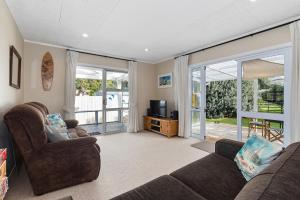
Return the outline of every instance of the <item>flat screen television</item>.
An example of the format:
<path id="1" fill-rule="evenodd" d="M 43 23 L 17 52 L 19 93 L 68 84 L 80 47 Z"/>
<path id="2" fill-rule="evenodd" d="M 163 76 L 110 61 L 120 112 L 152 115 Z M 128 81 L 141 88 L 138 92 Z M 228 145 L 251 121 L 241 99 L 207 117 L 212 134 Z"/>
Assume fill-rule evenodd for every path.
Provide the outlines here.
<path id="1" fill-rule="evenodd" d="M 157 117 L 161 117 L 166 118 L 167 116 L 167 101 L 163 100 L 150 100 L 150 111 L 152 116 Z"/>

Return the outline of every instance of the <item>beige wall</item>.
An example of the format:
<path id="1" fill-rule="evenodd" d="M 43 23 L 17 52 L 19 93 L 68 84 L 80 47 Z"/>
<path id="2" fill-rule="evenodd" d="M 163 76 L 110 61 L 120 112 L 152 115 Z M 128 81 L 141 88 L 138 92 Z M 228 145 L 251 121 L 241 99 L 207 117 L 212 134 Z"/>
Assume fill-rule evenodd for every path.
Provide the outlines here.
<path id="1" fill-rule="evenodd" d="M 88 54 L 80 54 L 79 57 L 78 62 L 82 64 L 87 64 L 102 67 L 106 68 L 107 67 L 114 69 L 122 69 L 120 70 L 128 69 L 128 63 L 127 61 L 114 59 L 103 57 L 90 55 Z"/>
<path id="2" fill-rule="evenodd" d="M 190 55 L 189 64 L 194 64 L 201 63 L 209 61 L 228 57 L 245 53 L 259 50 L 277 46 L 291 41 L 290 35 L 289 26 L 285 26 L 273 30 L 249 37 L 243 39 L 210 49 Z"/>
<path id="3" fill-rule="evenodd" d="M 4 0 L 0 0 L 0 148 L 8 148 L 7 173 L 9 174 L 13 168 L 11 139 L 7 130 L 3 122 L 3 115 L 12 107 L 17 104 L 23 103 L 23 91 L 24 93 L 23 74 L 22 76 L 21 85 L 21 89 L 16 89 L 9 86 L 9 49 L 12 44 L 15 47 L 23 59 L 23 38 L 19 31 L 11 14 Z M 24 72 L 24 65 L 22 62 L 22 72 Z"/>
<path id="4" fill-rule="evenodd" d="M 174 84 L 173 82 L 173 86 L 169 88 L 158 88 L 158 75 L 160 74 L 171 73 L 174 75 L 173 71 L 174 67 L 174 60 L 170 60 L 163 62 L 156 65 L 156 73 L 155 78 L 156 78 L 155 82 L 156 92 L 156 99 L 158 99 L 167 100 L 167 104 L 168 116 L 170 116 L 170 112 L 174 110 L 175 109 L 174 100 Z M 174 77 L 173 80 L 174 82 Z"/>
<path id="5" fill-rule="evenodd" d="M 64 104 L 65 84 L 65 69 L 66 63 L 65 54 L 66 50 L 59 48 L 51 47 L 30 43 L 25 42 L 24 47 L 24 101 L 26 102 L 33 101 L 37 101 L 45 104 L 51 112 L 61 112 Z M 49 51 L 53 57 L 54 63 L 54 74 L 53 83 L 52 87 L 50 91 L 44 91 L 42 86 L 41 71 L 42 59 L 44 54 Z"/>
<path id="6" fill-rule="evenodd" d="M 38 101 L 44 103 L 49 108 L 50 112 L 62 112 L 62 108 L 64 104 L 65 84 L 65 69 L 66 65 L 65 58 L 66 50 L 61 48 L 52 47 L 36 44 L 25 42 L 24 53 L 24 66 L 25 70 L 24 79 L 24 102 L 33 101 Z M 138 93 L 139 97 L 138 102 L 141 128 L 143 125 L 142 116 L 146 114 L 146 111 L 149 106 L 149 100 L 155 98 L 156 94 L 156 74 L 154 65 L 142 63 L 138 62 Z M 128 70 L 128 63 L 125 61 L 82 54 L 79 55 L 79 63 L 92 65 L 102 67 L 115 69 Z M 52 54 L 54 61 L 54 77 L 52 89 L 49 91 L 43 91 L 41 79 L 41 64 L 43 55 L 48 51 Z"/>
<path id="7" fill-rule="evenodd" d="M 21 89 L 16 89 L 9 86 L 9 51 L 10 45 L 14 45 L 17 50 L 23 59 L 23 38 L 17 27 L 15 22 L 4 0 L 0 0 L 0 59 L 0 83 L 1 87 L 0 91 L 0 118 L 1 120 L 6 111 L 14 105 L 23 102 L 23 89 L 24 87 L 22 79 L 21 83 Z M 22 67 L 22 73 L 24 70 L 23 65 Z"/>
<path id="8" fill-rule="evenodd" d="M 138 105 L 140 120 L 140 127 L 143 128 L 143 123 L 142 116 L 147 114 L 147 108 L 149 108 L 149 101 L 156 98 L 156 90 L 157 86 L 156 81 L 156 75 L 155 66 L 151 64 L 139 63 L 138 64 L 138 97 L 139 95 L 138 101 Z"/>

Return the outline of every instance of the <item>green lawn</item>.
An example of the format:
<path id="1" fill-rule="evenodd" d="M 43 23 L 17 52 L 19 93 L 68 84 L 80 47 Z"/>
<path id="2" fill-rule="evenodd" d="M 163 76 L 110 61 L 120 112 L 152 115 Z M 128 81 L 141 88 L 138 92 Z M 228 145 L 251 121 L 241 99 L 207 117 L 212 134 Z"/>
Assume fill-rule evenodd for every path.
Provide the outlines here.
<path id="1" fill-rule="evenodd" d="M 282 113 L 282 110 L 280 105 L 272 103 L 268 103 L 264 101 L 260 100 L 258 104 L 259 113 L 260 112 L 273 113 Z"/>
<path id="2" fill-rule="evenodd" d="M 237 125 L 237 119 L 235 118 L 220 118 L 216 119 L 206 119 L 207 122 L 222 123 L 224 124 Z M 244 127 L 248 127 L 249 121 L 252 119 L 247 118 L 243 118 L 242 121 L 242 126 Z M 279 128 L 281 124 L 272 122 L 271 125 L 271 127 L 275 128 Z M 260 121 L 262 120 L 257 120 Z"/>
<path id="3" fill-rule="evenodd" d="M 206 121 L 208 122 L 221 123 L 233 125 L 237 125 L 237 119 L 235 118 L 218 118 L 216 119 L 207 119 Z M 248 126 L 250 119 L 243 118 L 242 121 L 242 126 L 247 127 L 248 127 Z"/>

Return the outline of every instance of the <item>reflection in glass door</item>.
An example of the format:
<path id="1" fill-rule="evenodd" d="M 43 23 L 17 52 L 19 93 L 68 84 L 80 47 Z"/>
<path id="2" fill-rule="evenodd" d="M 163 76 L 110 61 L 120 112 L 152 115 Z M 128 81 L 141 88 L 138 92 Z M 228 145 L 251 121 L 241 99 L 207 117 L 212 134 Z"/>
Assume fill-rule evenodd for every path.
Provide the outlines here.
<path id="1" fill-rule="evenodd" d="M 103 133 L 110 132 L 119 132 L 126 131 L 128 120 L 129 99 L 128 84 L 128 73 L 126 72 L 114 71 L 96 68 L 94 67 L 78 66 L 76 72 L 76 86 L 75 109 L 75 116 L 81 125 L 87 125 L 85 129 L 91 129 L 91 132 L 98 132 Z"/>

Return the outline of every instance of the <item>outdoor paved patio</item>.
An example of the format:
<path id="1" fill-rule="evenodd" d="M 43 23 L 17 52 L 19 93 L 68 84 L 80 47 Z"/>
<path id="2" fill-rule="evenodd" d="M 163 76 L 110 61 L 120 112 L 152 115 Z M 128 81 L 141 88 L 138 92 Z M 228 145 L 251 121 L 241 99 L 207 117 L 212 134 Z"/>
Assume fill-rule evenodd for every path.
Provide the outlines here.
<path id="1" fill-rule="evenodd" d="M 206 125 L 206 136 L 213 140 L 215 139 L 216 140 L 223 138 L 235 140 L 237 140 L 237 126 L 228 124 L 220 123 L 207 122 Z M 244 127 L 242 128 L 243 132 L 243 136 L 242 137 L 243 141 L 247 140 L 248 128 Z"/>
<path id="2" fill-rule="evenodd" d="M 108 134 L 115 133 L 126 132 L 127 128 L 127 125 L 123 123 L 115 122 L 111 123 L 107 123 L 105 128 L 102 124 L 81 125 L 81 127 L 85 129 L 88 133 L 93 135 L 102 134 Z"/>

